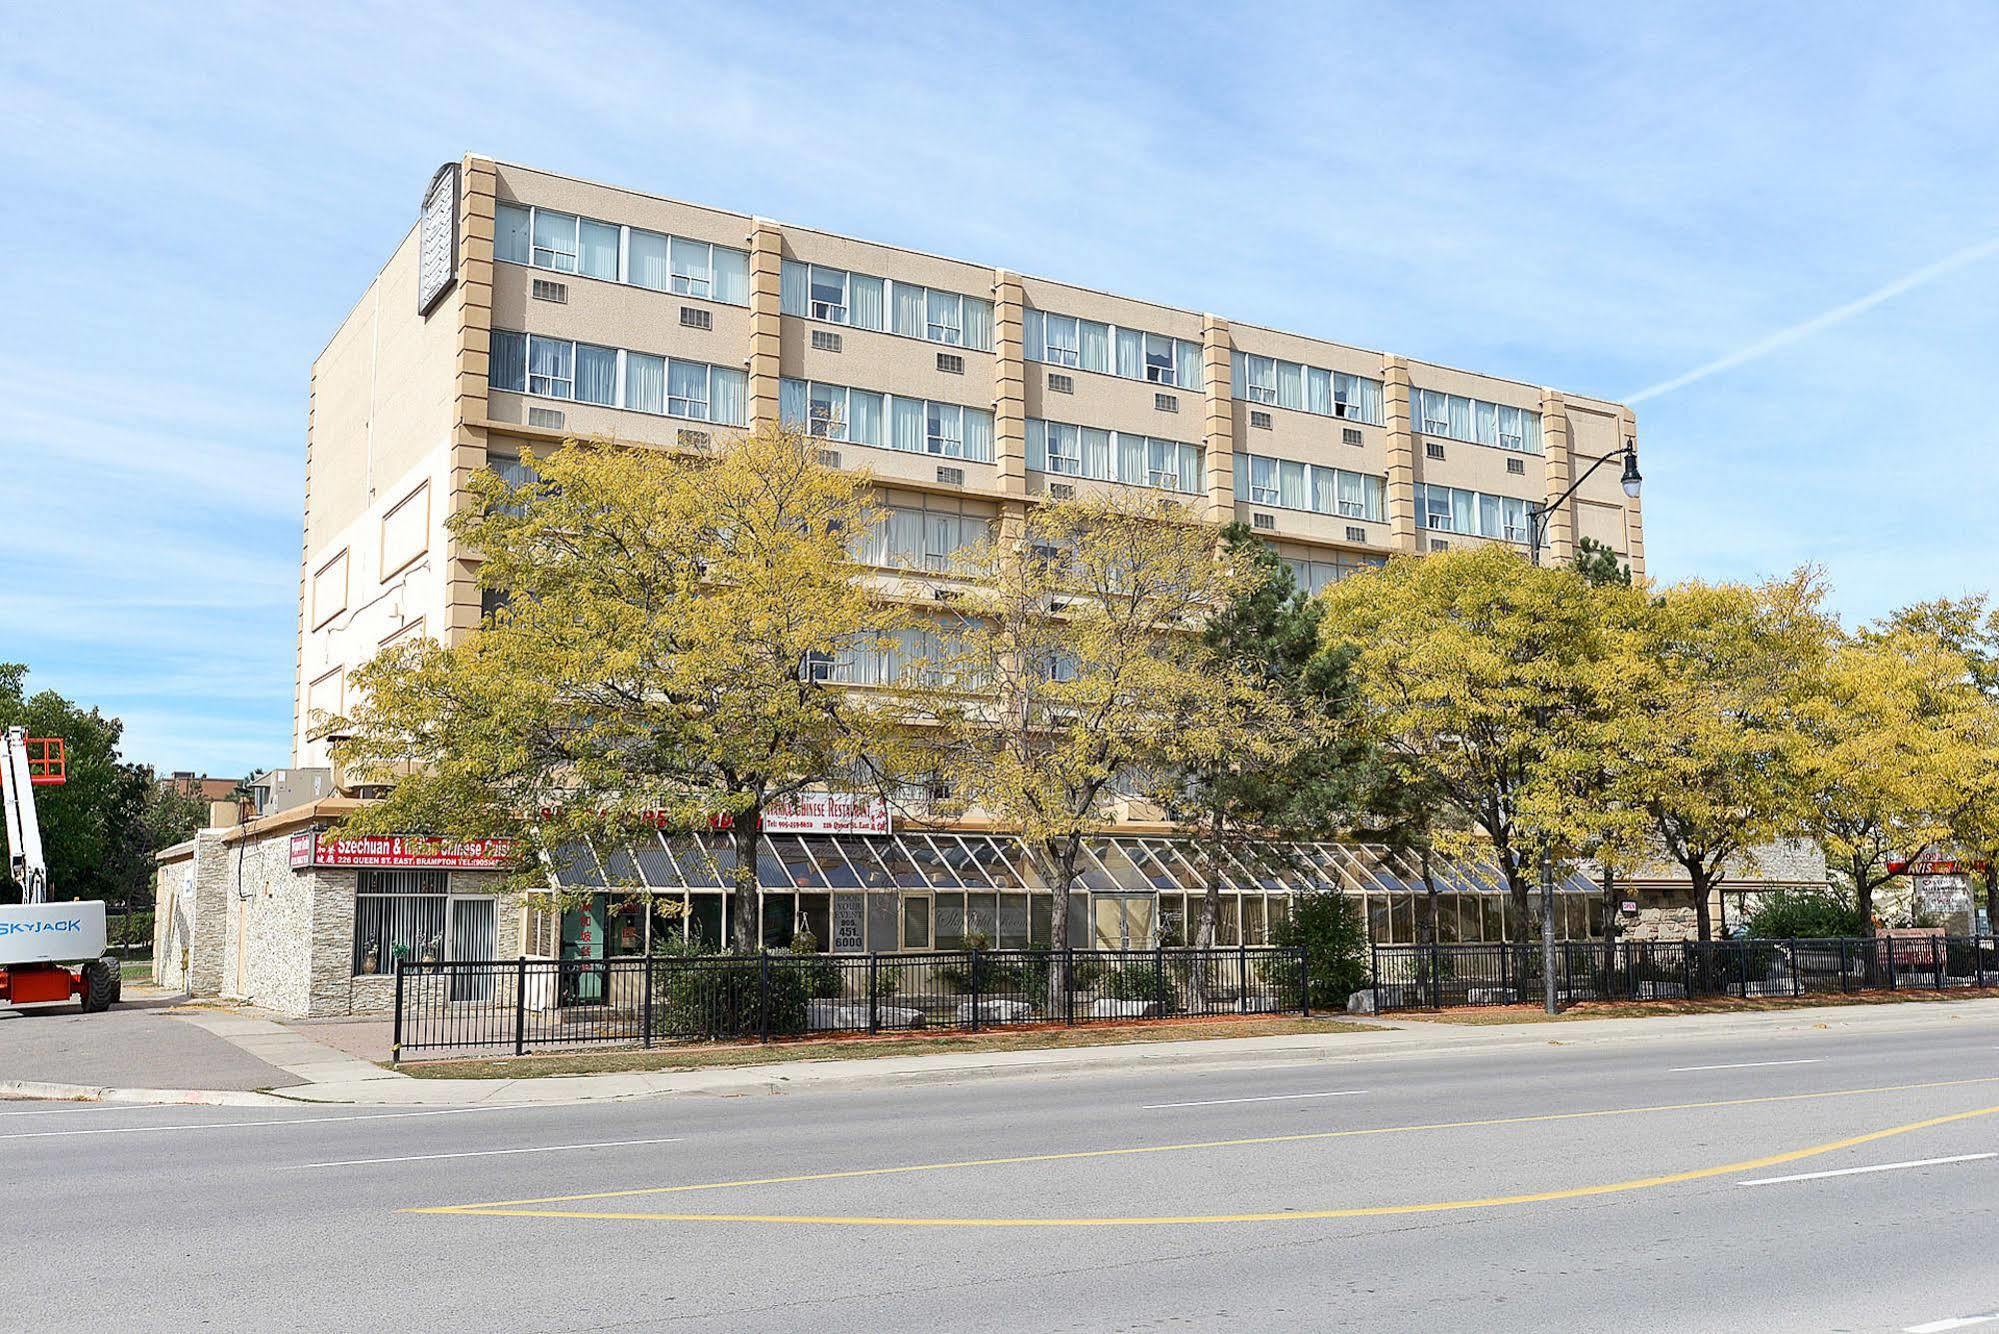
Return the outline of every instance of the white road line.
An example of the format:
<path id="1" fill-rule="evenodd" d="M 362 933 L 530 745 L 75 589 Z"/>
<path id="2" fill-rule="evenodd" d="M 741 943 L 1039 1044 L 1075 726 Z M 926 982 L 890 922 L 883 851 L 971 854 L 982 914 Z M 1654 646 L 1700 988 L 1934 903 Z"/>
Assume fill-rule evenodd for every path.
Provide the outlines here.
<path id="1" fill-rule="evenodd" d="M 1723 1070 L 1776 1066 L 1784 1066 L 1820 1063 L 1823 1058 L 1805 1058 L 1799 1059 L 1734 1063 L 1671 1068 L 1666 1072 L 1671 1073 Z"/>
<path id="2" fill-rule="evenodd" d="M 139 1133 L 157 1134 L 200 1131 L 231 1128 L 264 1128 L 331 1123 L 441 1116 L 486 1112 L 517 1111 L 532 1107 L 577 1106 L 573 1103 L 516 1104 L 435 1109 L 420 1111 L 276 1119 L 255 1121 L 207 1122 L 179 1125 L 127 1126 L 3 1133 L 0 1141 L 34 1138 Z"/>
<path id="3" fill-rule="evenodd" d="M 1988 1159 L 1999 1157 L 1999 1153 L 1987 1152 L 1874 1165 L 1740 1181 L 1736 1184 L 1744 1187 L 1813 1180 L 1827 1178 L 1915 1168 Z"/>
<path id="4" fill-rule="evenodd" d="M 1903 1334 L 1940 1334 L 1977 1325 L 1999 1321 L 1999 1312 L 1981 1315 L 1944 1319 L 1916 1325 L 1904 1327 Z"/>
<path id="5" fill-rule="evenodd" d="M 300 1170 L 476 1157 L 593 1149 L 683 1142 L 679 1137 L 634 1140 L 444 1153 L 286 1165 L 279 1166 L 276 1170 Z"/>
<path id="6" fill-rule="evenodd" d="M 1151 1110 L 1287 1100 L 1361 1095 L 1367 1090 L 1342 1090 L 1338 1091 L 1314 1092 L 1284 1095 L 1274 1095 L 1143 1105 L 1140 1110 Z"/>

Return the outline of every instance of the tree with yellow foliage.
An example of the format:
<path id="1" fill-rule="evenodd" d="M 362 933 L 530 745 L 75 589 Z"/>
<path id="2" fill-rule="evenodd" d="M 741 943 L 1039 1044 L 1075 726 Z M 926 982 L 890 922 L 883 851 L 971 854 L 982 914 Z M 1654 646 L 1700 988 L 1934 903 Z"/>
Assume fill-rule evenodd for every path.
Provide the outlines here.
<path id="1" fill-rule="evenodd" d="M 354 674 L 359 702 L 342 724 L 341 762 L 395 783 L 386 800 L 351 817 L 355 829 L 516 837 L 536 856 L 577 840 L 626 838 L 640 819 L 692 830 L 727 824 L 733 831 L 734 948 L 749 951 L 759 943 L 756 840 L 765 806 L 810 788 L 844 781 L 897 723 L 893 700 L 833 685 L 816 667 L 893 629 L 901 614 L 881 601 L 848 557 L 848 543 L 879 521 L 868 474 L 822 467 L 811 442 L 792 429 L 764 427 L 703 452 L 665 453 L 572 441 L 537 461 L 538 476 L 514 486 L 488 471 L 473 480 L 480 507 L 452 517 L 453 531 L 481 554 L 480 584 L 506 596 L 477 634 L 450 648 L 432 642 L 389 650 Z"/>

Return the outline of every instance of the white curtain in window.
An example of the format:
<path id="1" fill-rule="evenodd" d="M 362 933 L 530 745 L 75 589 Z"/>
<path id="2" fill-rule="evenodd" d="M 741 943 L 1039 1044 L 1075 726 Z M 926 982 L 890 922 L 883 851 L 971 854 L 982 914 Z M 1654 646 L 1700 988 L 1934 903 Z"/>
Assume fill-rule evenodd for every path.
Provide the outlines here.
<path id="1" fill-rule="evenodd" d="M 1378 476 L 1368 475 L 1363 477 L 1364 516 L 1368 521 L 1379 522 L 1385 521 L 1385 479 Z"/>
<path id="2" fill-rule="evenodd" d="M 1127 433 L 1119 433 L 1117 437 L 1118 455 L 1117 479 L 1130 484 L 1144 484 L 1147 480 L 1146 437 Z"/>
<path id="3" fill-rule="evenodd" d="M 791 260 L 783 260 L 781 268 L 781 311 L 786 314 L 805 316 L 808 310 L 809 273 L 807 265 Z"/>
<path id="4" fill-rule="evenodd" d="M 811 386 L 808 412 L 810 433 L 814 436 L 834 440 L 845 440 L 848 420 L 847 403 L 848 391 L 843 387 L 814 382 Z"/>
<path id="5" fill-rule="evenodd" d="M 581 224 L 581 242 L 580 271 L 587 276 L 614 281 L 619 277 L 619 227 L 609 224 L 585 220 Z"/>
<path id="6" fill-rule="evenodd" d="M 710 368 L 704 363 L 677 360 L 669 360 L 668 373 L 668 410 L 669 414 L 705 420 L 709 418 L 708 372 Z"/>
<path id="7" fill-rule="evenodd" d="M 801 427 L 805 424 L 807 412 L 807 386 L 805 381 L 783 377 L 780 384 L 780 420 L 788 426 Z"/>
<path id="8" fill-rule="evenodd" d="M 684 294 L 706 297 L 711 295 L 710 247 L 705 243 L 674 237 L 670 239 L 669 256 L 670 284 L 673 291 Z"/>
<path id="9" fill-rule="evenodd" d="M 1076 426 L 1049 422 L 1046 426 L 1049 471 L 1068 475 L 1079 475 L 1081 470 L 1079 432 Z"/>
<path id="10" fill-rule="evenodd" d="M 1249 397 L 1252 402 L 1275 403 L 1277 399 L 1275 362 L 1270 358 L 1251 355 L 1247 360 L 1250 383 Z"/>
<path id="11" fill-rule="evenodd" d="M 1479 533 L 1487 537 L 1503 537 L 1503 530 L 1501 497 L 1480 493 L 1478 497 L 1479 511 Z"/>
<path id="12" fill-rule="evenodd" d="M 1107 373 L 1111 370 L 1109 343 L 1109 329 L 1107 325 L 1091 321 L 1080 321 L 1080 359 L 1082 369 L 1098 372 Z"/>
<path id="13" fill-rule="evenodd" d="M 1176 384 L 1182 389 L 1197 390 L 1203 388 L 1202 369 L 1202 350 L 1200 344 L 1186 340 L 1177 340 L 1175 344 Z"/>
<path id="14" fill-rule="evenodd" d="M 714 421 L 739 426 L 747 425 L 747 377 L 745 371 L 717 366 L 713 368 L 711 378 L 712 407 L 711 416 Z"/>
<path id="15" fill-rule="evenodd" d="M 920 286 L 894 282 L 893 288 L 894 322 L 893 333 L 920 338 L 925 336 L 925 318 L 926 290 Z"/>
<path id="16" fill-rule="evenodd" d="M 1341 470 L 1339 474 L 1339 503 L 1338 512 L 1349 517 L 1365 517 L 1365 504 L 1362 475 Z"/>
<path id="17" fill-rule="evenodd" d="M 1333 380 L 1332 373 L 1324 369 L 1308 367 L 1306 371 L 1306 410 L 1322 415 L 1333 415 Z"/>
<path id="18" fill-rule="evenodd" d="M 1120 327 L 1115 332 L 1115 373 L 1123 378 L 1144 379 L 1143 336 L 1141 332 Z"/>
<path id="19" fill-rule="evenodd" d="M 1412 405 L 1415 410 L 1415 429 L 1426 434 L 1444 434 L 1448 427 L 1445 396 L 1434 391 L 1419 389 L 1413 391 Z"/>
<path id="20" fill-rule="evenodd" d="M 748 253 L 722 246 L 714 246 L 712 256 L 714 289 L 713 298 L 719 301 L 744 306 L 749 305 Z"/>
<path id="21" fill-rule="evenodd" d="M 1039 419 L 1029 419 L 1026 423 L 1026 465 L 1028 469 L 1038 471 L 1047 471 L 1047 458 L 1045 424 Z"/>
<path id="22" fill-rule="evenodd" d="M 1050 363 L 1073 367 L 1079 364 L 1077 321 L 1074 317 L 1048 315 L 1044 321 L 1048 341 L 1047 356 Z"/>
<path id="23" fill-rule="evenodd" d="M 495 389 L 517 392 L 525 391 L 527 338 L 523 333 L 495 330 L 490 333 L 489 384 Z"/>
<path id="24" fill-rule="evenodd" d="M 626 356 L 625 385 L 625 408 L 653 413 L 664 412 L 665 358 L 657 356 L 628 352 Z"/>
<path id="25" fill-rule="evenodd" d="M 1299 410 L 1304 409 L 1303 369 L 1299 364 L 1280 360 L 1277 364 L 1277 401 L 1279 405 L 1290 409 Z"/>
<path id="26" fill-rule="evenodd" d="M 884 443 L 883 394 L 852 389 L 849 396 L 849 440 L 878 447 Z"/>
<path id="27" fill-rule="evenodd" d="M 962 409 L 955 405 L 932 402 L 927 404 L 926 417 L 926 445 L 928 452 L 951 457 L 963 457 Z"/>
<path id="28" fill-rule="evenodd" d="M 1355 377 L 1354 382 L 1357 398 L 1360 408 L 1359 419 L 1380 426 L 1383 422 L 1382 384 L 1377 380 Z"/>
<path id="29" fill-rule="evenodd" d="M 1540 413 L 1523 411 L 1522 416 L 1523 437 L 1526 452 L 1538 454 L 1543 453 L 1542 420 Z"/>
<path id="30" fill-rule="evenodd" d="M 880 331 L 884 328 L 884 306 L 883 279 L 853 272 L 849 278 L 849 322 L 856 327 Z"/>
<path id="31" fill-rule="evenodd" d="M 916 453 L 925 453 L 924 401 L 897 396 L 893 400 L 891 446 L 897 450 Z M 902 288 L 897 284 L 898 297 Z"/>
<path id="32" fill-rule="evenodd" d="M 1498 405 L 1481 400 L 1474 400 L 1474 431 L 1476 442 L 1485 445 L 1499 445 L 1500 425 L 1500 409 Z"/>
<path id="33" fill-rule="evenodd" d="M 1471 417 L 1471 399 L 1462 396 L 1452 395 L 1448 399 L 1448 416 L 1449 426 L 1448 433 L 1451 438 L 1464 441 L 1473 440 Z"/>
<path id="34" fill-rule="evenodd" d="M 890 563 L 905 567 L 915 567 L 921 564 L 924 551 L 924 512 L 917 509 L 899 507 L 890 511 L 888 546 Z"/>
<path id="35" fill-rule="evenodd" d="M 1204 454 L 1201 446 L 1183 442 L 1179 447 L 1180 490 L 1191 495 L 1204 489 L 1201 476 Z"/>
<path id="36" fill-rule="evenodd" d="M 530 340 L 529 361 L 529 392 L 564 398 L 570 397 L 572 392 L 572 364 L 573 346 L 569 341 L 536 337 Z"/>
<path id="37" fill-rule="evenodd" d="M 1248 380 L 1246 355 L 1240 350 L 1231 350 L 1231 366 L 1232 396 L 1237 399 L 1248 399 Z"/>
<path id="38" fill-rule="evenodd" d="M 1116 480 L 1111 433 L 1102 429 L 1083 428 L 1081 432 L 1083 467 L 1083 476 L 1101 480 Z"/>
<path id="39" fill-rule="evenodd" d="M 1238 453 L 1232 456 L 1232 476 L 1235 498 L 1242 501 L 1248 501 L 1250 497 L 1249 475 L 1250 471 L 1250 456 Z"/>
<path id="40" fill-rule="evenodd" d="M 608 406 L 616 406 L 616 350 L 580 343 L 577 347 L 575 396 L 578 401 Z"/>
<path id="41" fill-rule="evenodd" d="M 657 290 L 666 290 L 668 286 L 667 238 L 663 235 L 633 228 L 628 235 L 628 270 L 630 283 Z"/>
<path id="42" fill-rule="evenodd" d="M 1502 518 L 1505 529 L 1504 535 L 1512 540 L 1525 541 L 1527 534 L 1527 504 L 1523 499 L 1505 496 L 1502 500 Z"/>
<path id="43" fill-rule="evenodd" d="M 1477 532 L 1474 510 L 1477 493 L 1462 489 L 1453 488 L 1450 492 L 1452 511 L 1452 528 L 1455 533 L 1473 534 Z"/>
<path id="44" fill-rule="evenodd" d="M 1279 478 L 1279 504 L 1289 508 L 1304 510 L 1309 508 L 1306 479 L 1306 465 L 1301 462 L 1281 459 Z"/>
<path id="45" fill-rule="evenodd" d="M 991 462 L 993 455 L 993 417 L 989 410 L 968 407 L 963 409 L 963 437 L 964 457 L 981 462 Z"/>
<path id="46" fill-rule="evenodd" d="M 1259 503 L 1275 504 L 1278 498 L 1277 461 L 1266 456 L 1251 456 L 1252 470 L 1252 498 Z"/>
<path id="47" fill-rule="evenodd" d="M 531 262 L 532 247 L 531 236 L 531 215 L 528 208 L 502 203 L 497 205 L 495 232 L 495 256 L 498 260 L 526 264 Z"/>
<path id="48" fill-rule="evenodd" d="M 534 264 L 563 272 L 574 272 L 576 268 L 576 219 L 574 215 L 538 210 L 534 212 Z"/>
<path id="49" fill-rule="evenodd" d="M 926 335 L 930 340 L 956 345 L 962 341 L 961 298 L 956 294 L 928 288 L 926 308 Z"/>
<path id="50" fill-rule="evenodd" d="M 1338 512 L 1337 497 L 1337 484 L 1341 475 L 1337 470 L 1321 466 L 1314 466 L 1311 471 L 1312 493 L 1311 509 L 1317 513 L 1332 514 Z"/>
<path id="51" fill-rule="evenodd" d="M 990 351 L 992 347 L 992 306 L 990 301 L 968 296 L 962 299 L 963 345 L 981 351 Z"/>
<path id="52" fill-rule="evenodd" d="M 1045 360 L 1045 329 L 1043 312 L 1033 308 L 1023 308 L 1023 331 L 1024 355 L 1027 360 L 1039 362 Z"/>

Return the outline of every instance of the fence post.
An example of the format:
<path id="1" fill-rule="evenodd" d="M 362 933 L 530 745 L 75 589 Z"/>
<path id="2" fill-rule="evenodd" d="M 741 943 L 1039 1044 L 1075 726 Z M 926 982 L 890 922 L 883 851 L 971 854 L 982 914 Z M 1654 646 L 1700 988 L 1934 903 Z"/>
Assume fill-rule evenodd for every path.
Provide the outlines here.
<path id="1" fill-rule="evenodd" d="M 1886 943 L 1888 988 L 1891 992 L 1898 990 L 1898 973 L 1894 947 L 1892 938 L 1887 938 Z M 1884 939 L 1878 936 L 1873 938 L 1873 942 L 1877 949 Z"/>
<path id="2" fill-rule="evenodd" d="M 1441 1010 L 1440 957 L 1439 947 L 1433 938 L 1429 945 L 1430 960 L 1431 1008 Z"/>
<path id="3" fill-rule="evenodd" d="M 868 958 L 867 978 L 868 998 L 868 1031 L 872 1034 L 879 1033 L 879 953 L 871 952 Z"/>
<path id="4" fill-rule="evenodd" d="M 516 979 L 514 1042 L 516 1056 L 525 1053 L 525 989 L 527 977 L 527 958 L 523 955 L 517 959 Z"/>
<path id="5" fill-rule="evenodd" d="M 1850 952 L 1849 948 L 1850 942 L 1843 936 L 1839 941 L 1839 969 L 1842 994 L 1846 994 L 1850 989 Z"/>
<path id="6" fill-rule="evenodd" d="M 1300 971 L 1300 1001 L 1302 1017 L 1310 1017 L 1311 1012 L 1310 997 L 1310 980 L 1307 962 L 1307 951 L 1305 945 L 1294 946 Z"/>
<path id="7" fill-rule="evenodd" d="M 1377 1014 L 1381 1012 L 1381 982 L 1379 945 L 1370 938 L 1370 986 L 1373 1002 L 1373 1012 Z"/>
<path id="8" fill-rule="evenodd" d="M 1983 989 L 1985 985 L 1985 972 L 1983 964 L 1984 954 L 1983 938 L 1975 933 L 1971 936 L 1971 942 L 1974 958 L 1974 964 L 1976 973 L 1975 984 L 1978 989 Z"/>
<path id="9" fill-rule="evenodd" d="M 1738 942 L 1738 947 L 1739 997 L 1745 1001 L 1748 997 L 1748 982 L 1747 971 L 1749 959 L 1748 950 L 1748 941 Z"/>
<path id="10" fill-rule="evenodd" d="M 1075 993 L 1073 961 L 1074 951 L 1073 946 L 1064 946 L 1060 979 L 1063 986 L 1066 1023 L 1073 1026 L 1075 1022 Z"/>
<path id="11" fill-rule="evenodd" d="M 1247 965 L 1246 943 L 1239 938 L 1238 945 L 1238 990 L 1237 1009 L 1238 1013 L 1245 1012 L 1249 995 L 1249 981 Z"/>
<path id="12" fill-rule="evenodd" d="M 1800 997 L 1804 994 L 1801 984 L 1800 972 L 1798 964 L 1797 939 L 1793 936 L 1789 941 L 1789 949 L 1792 992 L 1794 998 Z"/>
<path id="13" fill-rule="evenodd" d="M 1166 994 L 1166 977 L 1164 947 L 1162 943 L 1155 946 L 1155 984 L 1154 995 L 1158 1017 L 1164 1017 L 1167 1013 Z"/>
<path id="14" fill-rule="evenodd" d="M 403 1043 L 404 1013 L 404 981 L 400 958 L 395 963 L 394 990 L 394 1008 L 391 1065 L 398 1064 Z"/>
<path id="15" fill-rule="evenodd" d="M 649 952 L 646 956 L 644 978 L 645 990 L 643 1006 L 642 1033 L 642 1046 L 648 1048 L 652 1045 L 653 1022 L 654 1018 L 655 958 Z"/>
<path id="16" fill-rule="evenodd" d="M 1512 995 L 1513 989 L 1511 963 L 1512 945 L 1510 941 L 1500 943 L 1501 975 L 1501 994 Z M 1511 996 L 1516 1001 L 1518 996 Z"/>
<path id="17" fill-rule="evenodd" d="M 970 952 L 970 971 L 971 993 L 970 1027 L 972 1032 L 978 1032 L 980 1019 L 981 971 L 981 950 L 975 946 Z"/>
<path id="18" fill-rule="evenodd" d="M 767 949 L 759 952 L 759 1023 L 760 1041 L 768 1043 L 770 1036 L 770 1010 L 771 1006 L 769 966 L 769 953 Z"/>
<path id="19" fill-rule="evenodd" d="M 1941 936 L 1931 936 L 1934 989 L 1940 991 L 1945 989 L 1944 974 L 1947 955 Z"/>

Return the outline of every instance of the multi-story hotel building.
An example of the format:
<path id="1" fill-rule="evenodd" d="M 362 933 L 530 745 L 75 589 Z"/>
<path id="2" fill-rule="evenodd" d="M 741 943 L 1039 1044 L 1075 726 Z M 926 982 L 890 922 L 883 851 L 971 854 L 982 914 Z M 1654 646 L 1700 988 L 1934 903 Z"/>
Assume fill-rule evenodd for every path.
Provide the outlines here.
<path id="1" fill-rule="evenodd" d="M 444 527 L 480 468 L 509 469 L 575 435 L 671 449 L 775 419 L 807 423 L 837 466 L 872 469 L 890 515 L 860 556 L 889 567 L 936 567 L 1005 512 L 1096 488 L 1165 488 L 1219 524 L 1242 519 L 1273 543 L 1312 590 L 1386 557 L 1478 541 L 1527 542 L 1529 510 L 1636 435 L 1632 412 L 1614 403 L 1028 275 L 468 156 L 433 179 L 418 224 L 394 252 L 312 366 L 298 628 L 294 765 L 325 765 L 329 747 L 314 720 L 345 711 L 349 672 L 406 635 L 454 642 L 481 624 L 477 561 Z M 663 920 L 718 937 L 728 850 L 708 835 L 564 870 L 570 889 L 643 883 L 657 913 L 610 892 L 564 913 L 494 907 L 480 871 L 320 858 L 308 833 L 352 804 L 342 795 L 203 839 L 242 842 L 253 855 L 198 841 L 168 858 L 161 883 L 187 898 L 188 983 L 300 1011 L 378 1006 L 392 956 L 428 949 L 463 958 L 645 949 Z M 1047 942 L 1050 898 L 1015 842 L 990 831 L 809 826 L 764 837 L 760 867 L 767 942 L 782 945 L 798 923 L 836 950 L 945 947 L 977 933 L 1003 946 Z M 1180 933 L 1200 878 L 1159 826 L 1134 823 L 1127 835 L 1093 842 L 1070 920 L 1070 943 L 1148 944 Z M 1223 939 L 1256 943 L 1299 883 L 1337 885 L 1360 898 L 1377 939 L 1411 939 L 1416 908 L 1411 866 L 1328 844 L 1282 868 L 1243 865 L 1229 875 Z M 1546 556 L 1559 562 L 1592 537 L 1644 570 L 1641 513 L 1606 466 L 1548 516 Z M 1473 940 L 1517 934 L 1492 867 L 1453 867 L 1442 937 Z M 1588 933 L 1601 904 L 1580 877 L 1562 893 L 1564 935 Z M 230 862 L 255 865 L 262 893 L 229 896 L 220 889 Z"/>

